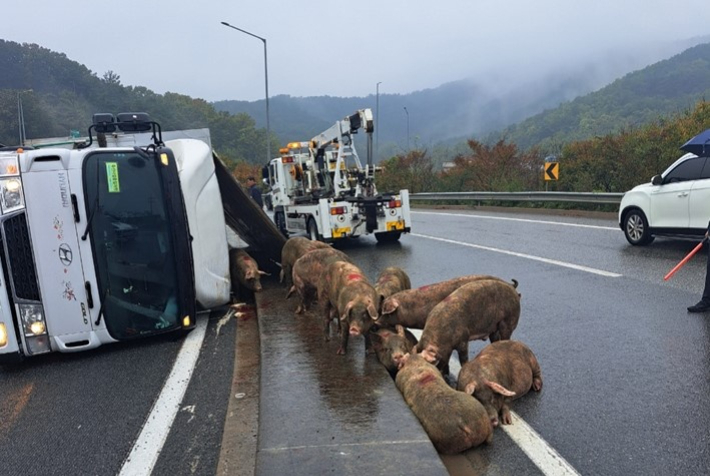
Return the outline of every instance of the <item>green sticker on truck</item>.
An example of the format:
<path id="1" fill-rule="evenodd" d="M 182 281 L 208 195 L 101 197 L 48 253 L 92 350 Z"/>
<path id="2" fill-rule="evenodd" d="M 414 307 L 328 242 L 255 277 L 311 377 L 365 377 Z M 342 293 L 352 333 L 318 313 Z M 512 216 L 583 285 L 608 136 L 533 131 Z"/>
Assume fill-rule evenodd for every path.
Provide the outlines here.
<path id="1" fill-rule="evenodd" d="M 108 193 L 120 193 L 120 184 L 118 170 L 118 166 L 117 162 L 106 162 L 106 168 L 108 187 Z"/>

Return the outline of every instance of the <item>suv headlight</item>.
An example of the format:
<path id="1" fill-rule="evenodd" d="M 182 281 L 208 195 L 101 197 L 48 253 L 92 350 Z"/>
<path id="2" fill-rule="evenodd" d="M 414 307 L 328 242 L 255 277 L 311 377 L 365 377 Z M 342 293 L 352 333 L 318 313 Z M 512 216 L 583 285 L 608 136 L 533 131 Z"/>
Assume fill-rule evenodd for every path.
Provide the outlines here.
<path id="1" fill-rule="evenodd" d="M 13 211 L 24 208 L 24 200 L 23 196 L 22 183 L 20 177 L 12 177 L 10 178 L 0 179 L 0 204 L 3 213 L 7 213 Z"/>
<path id="2" fill-rule="evenodd" d="M 42 335 L 47 333 L 43 311 L 41 304 L 18 304 L 20 314 L 23 325 L 25 336 L 29 337 Z"/>

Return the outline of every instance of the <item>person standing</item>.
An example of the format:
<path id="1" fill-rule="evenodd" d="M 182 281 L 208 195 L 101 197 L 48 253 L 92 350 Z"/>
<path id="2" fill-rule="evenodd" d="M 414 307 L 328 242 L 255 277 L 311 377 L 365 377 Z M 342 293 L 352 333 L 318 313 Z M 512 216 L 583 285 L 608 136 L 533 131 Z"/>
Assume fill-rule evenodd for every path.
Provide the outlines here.
<path id="1" fill-rule="evenodd" d="M 255 177 L 251 176 L 247 178 L 247 185 L 249 193 L 252 199 L 258 204 L 260 208 L 263 208 L 263 203 L 261 190 L 257 187 Z"/>
<path id="2" fill-rule="evenodd" d="M 695 313 L 707 312 L 710 311 L 710 249 L 708 252 L 708 260 L 706 268 L 705 284 L 701 300 L 694 305 L 687 308 L 688 312 Z M 710 232 L 710 222 L 709 227 L 706 232 L 704 240 L 707 247 L 708 243 L 708 239 Z"/>

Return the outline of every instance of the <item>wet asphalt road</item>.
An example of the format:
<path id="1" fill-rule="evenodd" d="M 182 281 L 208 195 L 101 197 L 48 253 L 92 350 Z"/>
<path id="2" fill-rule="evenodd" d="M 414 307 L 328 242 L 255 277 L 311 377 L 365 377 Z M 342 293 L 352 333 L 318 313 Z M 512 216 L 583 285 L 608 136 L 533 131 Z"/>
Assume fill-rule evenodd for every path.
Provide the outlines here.
<path id="1" fill-rule="evenodd" d="M 399 244 L 381 246 L 368 236 L 342 247 L 373 280 L 384 266 L 399 265 L 409 273 L 414 287 L 465 274 L 490 274 L 518 280 L 523 303 L 520 324 L 512 337 L 529 345 L 541 362 L 544 388 L 513 403 L 513 409 L 581 474 L 707 474 L 710 469 L 708 426 L 710 422 L 710 316 L 688 314 L 684 308 L 696 302 L 701 294 L 705 269 L 705 255 L 696 257 L 667 283 L 661 277 L 692 249 L 697 240 L 659 238 L 647 248 L 632 248 L 612 220 L 485 212 L 434 211 L 413 213 L 413 235 L 405 235 Z M 31 360 L 14 369 L 0 368 L 0 454 L 4 455 L 0 474 L 116 474 L 131 448 L 181 346 L 181 338 L 161 338 L 148 341 L 110 346 L 82 354 L 46 356 Z M 215 474 L 234 355 L 234 324 L 224 325 L 218 336 L 216 322 L 211 320 L 192 381 L 155 470 L 155 474 Z M 492 445 L 470 451 L 465 455 L 479 474 L 540 474 L 527 456 L 499 429 Z M 529 258 L 538 257 L 620 274 L 617 278 Z M 431 236 L 475 245 L 479 248 L 433 240 Z M 483 347 L 482 341 L 470 344 L 472 356 Z"/>
<path id="2" fill-rule="evenodd" d="M 419 236 L 406 236 L 386 253 L 370 254 L 365 246 L 353 246 L 347 250 L 372 278 L 385 266 L 406 264 L 414 287 L 465 274 L 489 274 L 518 280 L 522 301 L 521 320 L 512 338 L 523 341 L 535 352 L 542 368 L 544 387 L 540 394 L 528 394 L 511 407 L 581 474 L 627 475 L 668 474 L 707 474 L 710 469 L 710 438 L 707 430 L 710 420 L 710 315 L 687 314 L 686 307 L 699 299 L 704 281 L 706 254 L 697 257 L 666 283 L 662 277 L 693 248 L 697 240 L 659 238 L 648 248 L 630 248 L 614 220 L 607 220 L 451 211 L 413 213 L 414 235 L 427 235 L 618 273 L 620 277 L 610 277 L 500 252 L 437 241 Z M 492 445 L 471 451 L 466 455 L 479 474 L 540 474 L 534 465 L 501 430 L 497 430 Z M 469 345 L 473 356 L 485 345 L 480 340 Z M 539 221 L 585 224 L 596 228 L 579 227 Z"/>

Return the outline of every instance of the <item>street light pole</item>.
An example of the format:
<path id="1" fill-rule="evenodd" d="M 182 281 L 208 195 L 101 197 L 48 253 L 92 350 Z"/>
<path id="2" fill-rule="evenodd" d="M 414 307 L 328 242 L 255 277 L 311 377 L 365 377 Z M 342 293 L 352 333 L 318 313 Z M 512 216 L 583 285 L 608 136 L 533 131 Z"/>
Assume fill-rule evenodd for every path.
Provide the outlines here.
<path id="1" fill-rule="evenodd" d="M 34 92 L 31 88 L 26 90 L 22 90 L 17 92 L 18 110 L 18 129 L 20 142 L 19 142 L 22 147 L 24 147 L 26 140 L 26 134 L 23 105 L 21 98 L 21 94 L 27 92 Z"/>
<path id="2" fill-rule="evenodd" d="M 409 136 L 410 138 L 409 129 L 409 114 L 406 106 L 403 108 L 406 114 L 407 118 L 407 150 L 409 153 Z"/>
<path id="3" fill-rule="evenodd" d="M 375 157 L 379 160 L 379 130 L 380 126 L 379 119 L 379 85 L 383 82 L 377 82 L 376 87 L 376 119 L 375 132 L 376 136 L 375 153 Z"/>
<path id="4" fill-rule="evenodd" d="M 265 92 L 266 114 L 266 120 L 267 136 L 266 140 L 267 146 L 267 164 L 271 160 L 270 137 L 270 126 L 269 103 L 268 78 L 268 70 L 267 47 L 267 40 L 264 38 L 232 25 L 226 22 L 222 21 L 221 24 L 256 38 L 262 41 L 264 46 L 264 59 L 265 81 Z"/>

